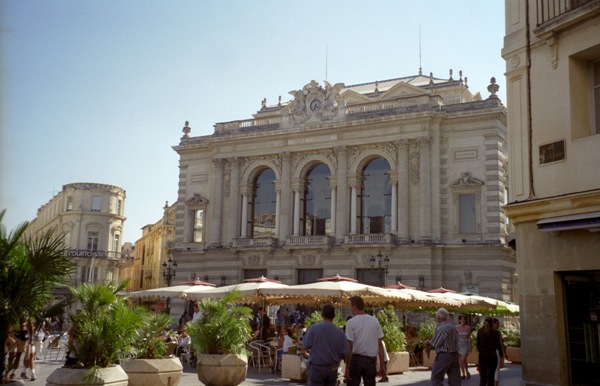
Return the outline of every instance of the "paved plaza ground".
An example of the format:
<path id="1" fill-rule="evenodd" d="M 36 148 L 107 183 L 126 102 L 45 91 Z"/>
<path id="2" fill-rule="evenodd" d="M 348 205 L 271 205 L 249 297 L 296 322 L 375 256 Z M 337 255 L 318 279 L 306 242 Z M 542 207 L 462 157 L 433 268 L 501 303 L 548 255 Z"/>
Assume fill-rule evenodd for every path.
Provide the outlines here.
<path id="1" fill-rule="evenodd" d="M 278 375 L 272 374 L 269 369 L 261 369 L 260 374 L 257 368 L 251 367 L 248 369 L 247 380 L 241 385 L 252 386 L 264 385 L 275 386 L 287 386 L 306 385 L 305 383 L 291 382 L 287 379 L 282 378 Z M 381 384 L 394 386 L 399 385 L 414 385 L 421 386 L 430 385 L 430 370 L 424 367 L 412 367 L 410 370 L 402 374 L 394 375 L 389 376 L 390 382 Z M 62 361 L 37 361 L 36 364 L 37 381 L 23 380 L 23 385 L 40 386 L 44 386 L 46 378 L 56 368 L 62 366 Z M 517 386 L 521 384 L 521 365 L 508 363 L 505 368 L 501 370 L 501 375 L 500 386 Z M 185 366 L 183 376 L 179 386 L 198 386 L 202 385 L 197 376 L 195 369 Z M 479 376 L 475 367 L 470 367 L 470 372 L 473 376 L 468 380 L 463 380 L 462 385 L 471 386 L 479 385 Z"/>

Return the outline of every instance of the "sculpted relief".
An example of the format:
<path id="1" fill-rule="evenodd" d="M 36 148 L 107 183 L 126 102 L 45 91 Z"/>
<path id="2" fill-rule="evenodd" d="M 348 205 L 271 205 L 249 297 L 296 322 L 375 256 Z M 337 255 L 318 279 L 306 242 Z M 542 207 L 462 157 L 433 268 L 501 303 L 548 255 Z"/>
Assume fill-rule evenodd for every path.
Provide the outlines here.
<path id="1" fill-rule="evenodd" d="M 315 118 L 322 121 L 330 120 L 337 116 L 344 106 L 344 102 L 339 92 L 344 88 L 344 83 L 338 83 L 332 86 L 329 82 L 324 81 L 325 89 L 314 80 L 302 88 L 304 89 L 289 91 L 294 98 L 284 111 L 284 116 L 289 117 L 289 124 L 301 124 Z"/>

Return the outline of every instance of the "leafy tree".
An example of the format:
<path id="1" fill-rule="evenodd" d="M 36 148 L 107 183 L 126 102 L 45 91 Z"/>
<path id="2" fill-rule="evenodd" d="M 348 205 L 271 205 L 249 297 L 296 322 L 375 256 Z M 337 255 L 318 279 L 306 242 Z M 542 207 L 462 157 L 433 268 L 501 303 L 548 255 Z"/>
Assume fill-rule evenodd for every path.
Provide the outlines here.
<path id="1" fill-rule="evenodd" d="M 19 320 L 27 318 L 40 318 L 47 315 L 47 311 L 55 312 L 64 306 L 65 302 L 51 307 L 46 307 L 52 296 L 52 291 L 57 285 L 66 284 L 73 270 L 74 266 L 71 260 L 65 253 L 63 243 L 63 235 L 58 235 L 50 230 L 37 237 L 27 237 L 25 233 L 28 223 L 22 223 L 13 231 L 8 234 L 1 222 L 6 210 L 1 210 L 0 215 L 0 289 L 0 341 L 4 347 L 10 328 L 18 325 Z M 0 371 L 4 374 L 5 366 L 5 353 L 2 349 L 0 360 Z"/>
<path id="2" fill-rule="evenodd" d="M 382 328 L 384 335 L 383 342 L 384 340 L 387 352 L 395 352 L 406 351 L 406 340 L 404 332 L 402 331 L 402 327 L 392 306 L 388 306 L 376 314 L 376 316 Z"/>

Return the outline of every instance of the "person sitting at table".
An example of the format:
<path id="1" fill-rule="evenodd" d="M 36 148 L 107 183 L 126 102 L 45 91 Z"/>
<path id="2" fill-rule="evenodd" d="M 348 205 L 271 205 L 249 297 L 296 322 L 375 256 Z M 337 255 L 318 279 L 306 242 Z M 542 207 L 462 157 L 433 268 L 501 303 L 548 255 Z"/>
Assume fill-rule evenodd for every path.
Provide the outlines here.
<path id="1" fill-rule="evenodd" d="M 292 328 L 288 325 L 284 325 L 282 329 L 281 330 L 281 334 L 278 341 L 278 345 L 277 347 L 283 351 L 281 352 L 287 352 L 287 350 L 291 347 L 295 345 L 295 344 L 292 338 Z"/>

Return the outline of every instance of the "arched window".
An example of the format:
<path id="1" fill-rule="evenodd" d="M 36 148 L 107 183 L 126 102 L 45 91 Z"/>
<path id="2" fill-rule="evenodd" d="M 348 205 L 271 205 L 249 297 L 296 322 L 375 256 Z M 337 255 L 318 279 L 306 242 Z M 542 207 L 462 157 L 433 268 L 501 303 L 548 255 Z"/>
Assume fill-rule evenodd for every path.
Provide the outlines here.
<path id="1" fill-rule="evenodd" d="M 319 164 L 311 169 L 307 174 L 304 195 L 303 229 L 304 235 L 326 235 L 331 233 L 331 202 L 329 182 L 329 168 L 324 164 Z"/>
<path id="2" fill-rule="evenodd" d="M 253 188 L 252 217 L 251 237 L 255 238 L 262 237 L 272 237 L 275 233 L 276 200 L 275 181 L 275 173 L 270 169 L 266 169 L 260 173 L 255 179 L 253 184 Z"/>
<path id="3" fill-rule="evenodd" d="M 387 160 L 380 158 L 372 161 L 365 167 L 362 173 L 361 208 L 360 218 L 361 222 L 361 234 L 389 233 L 391 230 L 391 195 L 390 166 Z"/>

